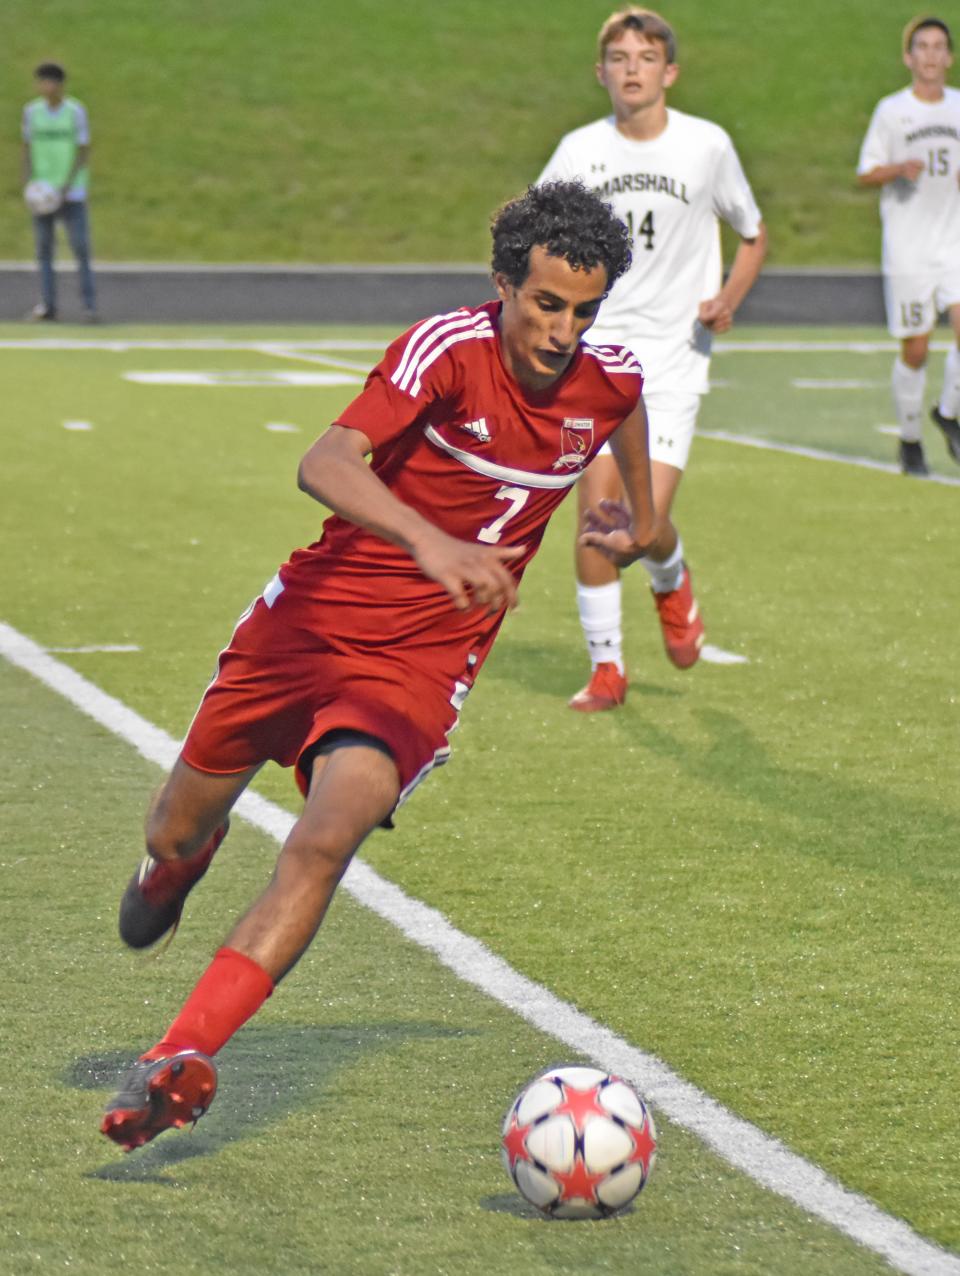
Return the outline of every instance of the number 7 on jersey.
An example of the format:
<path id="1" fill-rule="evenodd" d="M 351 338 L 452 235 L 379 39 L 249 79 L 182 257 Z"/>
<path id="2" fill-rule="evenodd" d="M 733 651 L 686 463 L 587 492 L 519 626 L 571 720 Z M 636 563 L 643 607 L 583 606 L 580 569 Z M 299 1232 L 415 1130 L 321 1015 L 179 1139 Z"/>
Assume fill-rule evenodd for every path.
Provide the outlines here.
<path id="1" fill-rule="evenodd" d="M 505 512 L 478 532 L 477 539 L 485 544 L 495 544 L 499 542 L 505 526 L 524 506 L 529 496 L 529 489 L 510 486 L 501 486 L 495 494 L 495 499 L 506 501 L 510 503 Z"/>

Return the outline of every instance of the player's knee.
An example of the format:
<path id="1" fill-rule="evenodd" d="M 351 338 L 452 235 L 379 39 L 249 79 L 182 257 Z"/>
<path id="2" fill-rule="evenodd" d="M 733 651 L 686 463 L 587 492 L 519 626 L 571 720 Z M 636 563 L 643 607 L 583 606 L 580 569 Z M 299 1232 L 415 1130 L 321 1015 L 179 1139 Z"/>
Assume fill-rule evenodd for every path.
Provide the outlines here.
<path id="1" fill-rule="evenodd" d="M 291 833 L 283 849 L 283 858 L 289 865 L 306 878 L 326 879 L 340 876 L 348 864 L 356 845 L 356 838 L 345 829 L 341 828 L 334 819 L 306 827 L 299 825 Z"/>
<path id="2" fill-rule="evenodd" d="M 208 830 L 197 827 L 195 823 L 185 820 L 174 811 L 165 810 L 162 803 L 157 803 L 148 814 L 145 831 L 146 847 L 152 857 L 162 860 L 190 857 L 209 836 Z"/>

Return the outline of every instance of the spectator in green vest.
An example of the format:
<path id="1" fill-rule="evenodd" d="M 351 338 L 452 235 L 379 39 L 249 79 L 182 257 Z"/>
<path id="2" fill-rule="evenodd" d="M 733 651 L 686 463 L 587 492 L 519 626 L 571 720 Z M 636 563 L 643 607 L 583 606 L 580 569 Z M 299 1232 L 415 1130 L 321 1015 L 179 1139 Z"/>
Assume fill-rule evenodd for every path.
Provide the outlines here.
<path id="1" fill-rule="evenodd" d="M 42 299 L 29 316 L 40 321 L 57 319 L 56 280 L 53 265 L 55 222 L 62 219 L 77 263 L 84 318 L 89 322 L 97 319 L 95 286 L 90 261 L 90 240 L 87 207 L 88 173 L 87 164 L 90 148 L 90 133 L 87 112 L 79 101 L 64 94 L 66 75 L 63 66 L 49 61 L 38 66 L 34 74 L 38 96 L 25 106 L 22 119 L 23 161 L 23 181 L 39 180 L 49 183 L 61 194 L 61 204 L 52 212 L 33 217 Z"/>

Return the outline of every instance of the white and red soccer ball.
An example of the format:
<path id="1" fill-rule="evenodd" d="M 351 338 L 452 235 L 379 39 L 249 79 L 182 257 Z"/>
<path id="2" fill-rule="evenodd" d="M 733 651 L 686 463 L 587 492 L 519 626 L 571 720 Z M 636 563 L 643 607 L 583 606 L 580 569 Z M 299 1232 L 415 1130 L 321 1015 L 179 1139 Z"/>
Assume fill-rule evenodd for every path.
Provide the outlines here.
<path id="1" fill-rule="evenodd" d="M 655 1161 L 656 1133 L 651 1113 L 633 1087 L 621 1078 L 598 1069 L 579 1066 L 564 1066 L 544 1072 L 524 1087 L 509 1110 L 503 1126 L 502 1147 L 503 1161 L 517 1189 L 527 1200 L 550 1216 L 566 1219 L 602 1218 L 624 1208 L 644 1187 Z"/>

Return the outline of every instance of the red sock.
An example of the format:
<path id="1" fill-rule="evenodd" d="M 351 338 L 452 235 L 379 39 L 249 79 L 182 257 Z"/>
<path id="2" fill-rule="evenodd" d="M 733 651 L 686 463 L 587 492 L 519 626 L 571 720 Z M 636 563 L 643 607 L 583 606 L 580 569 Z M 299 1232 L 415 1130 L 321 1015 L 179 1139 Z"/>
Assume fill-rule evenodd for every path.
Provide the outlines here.
<path id="1" fill-rule="evenodd" d="M 161 1041 L 141 1058 L 161 1058 L 186 1049 L 198 1050 L 208 1055 L 214 1055 L 257 1010 L 272 993 L 275 984 L 267 972 L 252 959 L 235 950 L 225 947 L 219 950 Z"/>

